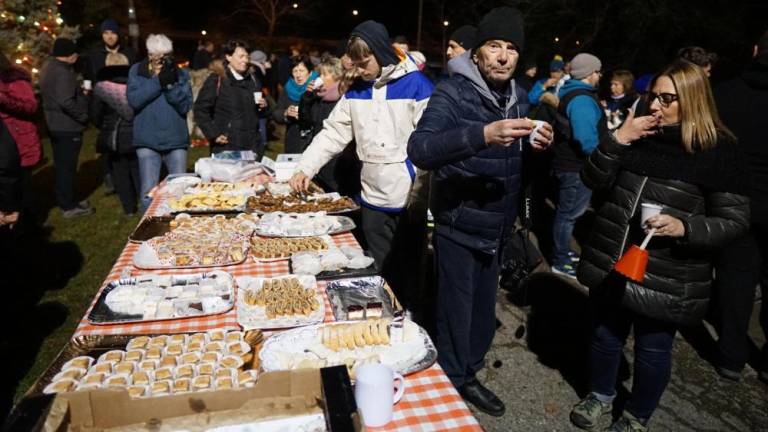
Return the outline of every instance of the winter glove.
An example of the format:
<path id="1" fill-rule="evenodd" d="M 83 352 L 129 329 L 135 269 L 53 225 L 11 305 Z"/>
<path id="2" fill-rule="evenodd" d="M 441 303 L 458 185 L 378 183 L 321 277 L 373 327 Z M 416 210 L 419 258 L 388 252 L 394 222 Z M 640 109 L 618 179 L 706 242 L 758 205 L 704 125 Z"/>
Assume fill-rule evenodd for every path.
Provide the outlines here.
<path id="1" fill-rule="evenodd" d="M 165 89 L 171 86 L 176 83 L 177 79 L 177 75 L 178 69 L 174 63 L 172 67 L 168 67 L 168 65 L 164 65 L 160 72 L 159 71 L 158 77 L 161 87 Z"/>

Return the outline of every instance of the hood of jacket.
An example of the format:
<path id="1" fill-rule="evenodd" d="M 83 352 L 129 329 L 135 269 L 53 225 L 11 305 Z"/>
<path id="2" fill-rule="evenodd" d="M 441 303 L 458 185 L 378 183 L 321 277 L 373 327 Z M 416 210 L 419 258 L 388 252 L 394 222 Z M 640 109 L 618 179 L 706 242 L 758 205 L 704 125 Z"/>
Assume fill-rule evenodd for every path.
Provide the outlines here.
<path id="1" fill-rule="evenodd" d="M 349 36 L 357 36 L 364 40 L 375 56 L 379 64 L 382 68 L 399 63 L 400 59 L 390 43 L 388 32 L 385 26 L 373 20 L 368 20 L 355 27 Z"/>
<path id="2" fill-rule="evenodd" d="M 375 80 L 374 87 L 379 88 L 387 84 L 388 82 L 393 81 L 410 73 L 419 71 L 418 67 L 415 62 L 407 53 L 398 63 L 389 65 L 383 68 L 380 76 Z"/>
<path id="3" fill-rule="evenodd" d="M 471 57 L 472 51 L 469 50 L 449 62 L 450 68 L 448 73 L 462 75 L 469 80 L 475 89 L 477 89 L 480 95 L 490 101 L 497 107 L 506 113 L 517 101 L 516 85 L 514 79 L 510 79 L 511 93 L 506 107 L 501 107 L 486 81 L 481 74 L 477 66 L 473 61 Z"/>

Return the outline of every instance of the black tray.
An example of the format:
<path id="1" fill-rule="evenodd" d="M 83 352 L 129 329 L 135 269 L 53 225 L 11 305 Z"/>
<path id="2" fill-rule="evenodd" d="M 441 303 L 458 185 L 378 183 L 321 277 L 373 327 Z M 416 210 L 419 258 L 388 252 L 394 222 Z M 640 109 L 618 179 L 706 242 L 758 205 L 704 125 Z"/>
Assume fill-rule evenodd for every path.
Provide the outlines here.
<path id="1" fill-rule="evenodd" d="M 173 320 L 222 314 L 230 311 L 234 306 L 236 300 L 234 297 L 234 288 L 232 291 L 231 297 L 232 306 L 228 309 L 213 313 L 204 313 L 201 305 L 199 314 L 182 317 L 155 318 L 148 320 L 143 319 L 143 315 L 133 315 L 114 312 L 106 305 L 106 299 L 108 294 L 117 287 L 123 285 L 132 285 L 137 283 L 137 278 L 130 278 L 112 281 L 104 288 L 99 296 L 95 305 L 88 314 L 86 318 L 91 324 L 98 325 L 106 325 L 134 323 L 152 321 L 160 321 Z M 210 273 L 201 273 L 199 276 L 203 278 L 212 277 Z M 178 277 L 182 278 L 195 276 L 199 275 L 186 275 Z"/>
<path id="2" fill-rule="evenodd" d="M 373 276 L 379 275 L 379 271 L 375 262 L 369 266 L 363 269 L 356 269 L 344 268 L 334 271 L 324 271 L 316 275 L 315 276 L 316 280 L 332 280 L 350 278 L 355 278 Z M 293 274 L 292 262 L 289 258 L 289 271 Z M 370 257 L 371 256 L 369 252 L 365 251 L 365 255 Z"/>

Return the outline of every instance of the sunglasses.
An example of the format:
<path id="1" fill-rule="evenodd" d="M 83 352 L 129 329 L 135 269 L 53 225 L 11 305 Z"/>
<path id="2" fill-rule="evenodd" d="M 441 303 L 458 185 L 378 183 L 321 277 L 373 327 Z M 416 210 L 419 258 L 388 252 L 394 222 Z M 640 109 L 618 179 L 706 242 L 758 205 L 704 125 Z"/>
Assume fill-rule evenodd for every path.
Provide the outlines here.
<path id="1" fill-rule="evenodd" d="M 672 103 L 678 100 L 678 95 L 673 93 L 659 93 L 649 92 L 649 104 L 653 104 L 654 100 L 658 100 L 661 106 L 665 107 L 669 107 Z"/>

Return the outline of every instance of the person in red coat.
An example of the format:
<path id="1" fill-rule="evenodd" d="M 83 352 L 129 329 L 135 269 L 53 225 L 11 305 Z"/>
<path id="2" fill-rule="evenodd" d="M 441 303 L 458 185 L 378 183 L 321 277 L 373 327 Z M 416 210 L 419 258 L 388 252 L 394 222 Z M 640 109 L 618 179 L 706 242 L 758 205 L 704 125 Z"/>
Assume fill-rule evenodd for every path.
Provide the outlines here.
<path id="1" fill-rule="evenodd" d="M 39 106 L 33 90 L 29 73 L 23 69 L 12 65 L 6 56 L 0 52 L 0 117 L 4 121 L 16 143 L 21 157 L 21 166 L 25 168 L 33 167 L 41 161 L 41 149 L 39 136 L 34 120 L 34 116 Z"/>
<path id="2" fill-rule="evenodd" d="M 38 102 L 35 96 L 29 73 L 25 70 L 12 64 L 4 54 L 0 52 L 0 118 L 6 126 L 10 135 L 16 144 L 20 158 L 22 202 L 21 204 L 25 214 L 30 215 L 32 221 L 37 205 L 31 187 L 31 179 L 33 168 L 40 163 L 42 156 L 40 139 L 34 118 L 38 108 Z"/>

